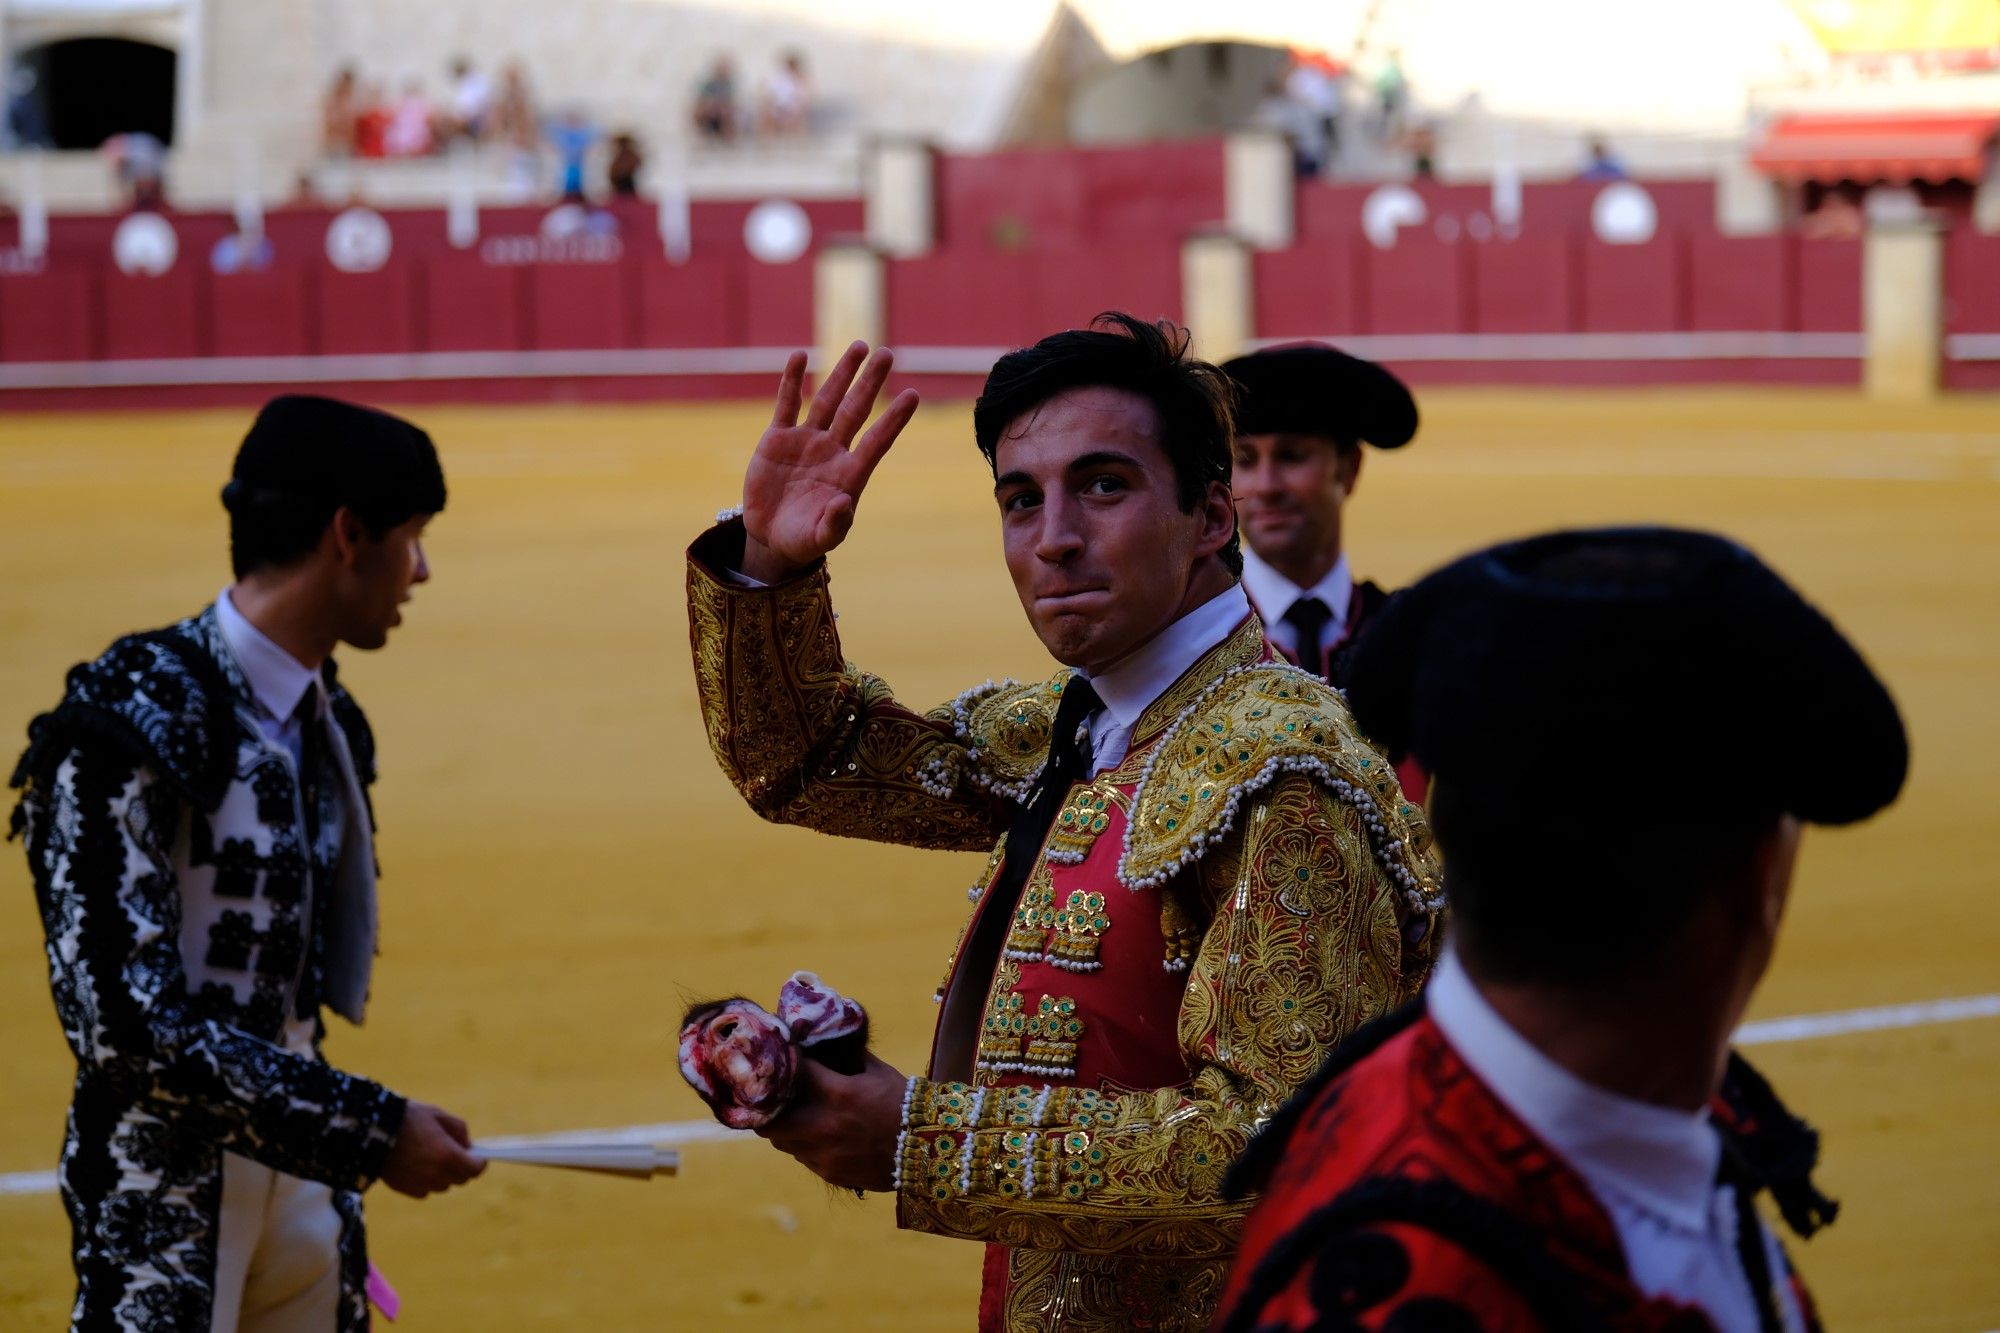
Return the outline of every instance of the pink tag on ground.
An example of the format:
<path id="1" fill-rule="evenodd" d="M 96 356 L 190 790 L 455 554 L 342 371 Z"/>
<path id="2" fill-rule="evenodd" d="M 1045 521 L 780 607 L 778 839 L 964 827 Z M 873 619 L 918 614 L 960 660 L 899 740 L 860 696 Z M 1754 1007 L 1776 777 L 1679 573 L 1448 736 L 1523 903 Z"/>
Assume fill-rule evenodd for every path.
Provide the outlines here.
<path id="1" fill-rule="evenodd" d="M 385 1318 L 393 1323 L 400 1313 L 400 1297 L 377 1266 L 371 1261 L 366 1282 L 366 1293 L 369 1299 Z"/>

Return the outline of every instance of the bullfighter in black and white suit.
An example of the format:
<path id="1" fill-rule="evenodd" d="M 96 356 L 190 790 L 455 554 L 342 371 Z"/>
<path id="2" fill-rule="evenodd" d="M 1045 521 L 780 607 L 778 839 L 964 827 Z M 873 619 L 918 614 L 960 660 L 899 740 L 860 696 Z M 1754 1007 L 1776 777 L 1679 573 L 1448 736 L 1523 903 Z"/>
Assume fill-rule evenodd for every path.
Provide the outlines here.
<path id="1" fill-rule="evenodd" d="M 70 673 L 61 704 L 35 720 L 13 784 L 25 788 L 12 828 L 25 839 L 43 921 L 55 1008 L 78 1065 L 59 1179 L 74 1231 L 75 1330 L 221 1330 L 227 1333 L 346 1333 L 369 1326 L 360 1192 L 378 1178 L 418 1197 L 478 1174 L 462 1121 L 324 1062 L 322 1006 L 360 1023 L 376 944 L 375 863 L 368 789 L 375 776 L 374 742 L 362 712 L 335 677 L 333 646 L 381 647 L 413 585 L 428 579 L 420 532 L 444 503 L 444 480 L 428 436 L 397 418 L 329 400 L 291 397 L 268 404 L 246 439 L 225 492 L 237 581 L 200 614 L 164 629 L 130 636 Z"/>

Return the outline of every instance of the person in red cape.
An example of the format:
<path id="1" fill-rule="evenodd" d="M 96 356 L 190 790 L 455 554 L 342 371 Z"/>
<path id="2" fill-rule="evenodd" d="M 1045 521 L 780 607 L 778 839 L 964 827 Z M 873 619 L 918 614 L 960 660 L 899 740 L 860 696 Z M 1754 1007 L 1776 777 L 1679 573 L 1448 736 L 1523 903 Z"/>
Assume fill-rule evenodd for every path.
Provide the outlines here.
<path id="1" fill-rule="evenodd" d="M 1754 1201 L 1767 1192 L 1791 1230 L 1807 1237 L 1837 1211 L 1810 1181 L 1819 1142 L 1728 1044 L 1772 955 L 1803 823 L 1852 824 L 1888 806 L 1905 780 L 1908 744 L 1893 699 L 1837 629 L 1749 551 L 1720 537 L 1663 528 L 1556 533 L 1485 550 L 1450 565 L 1401 594 L 1357 651 L 1349 693 L 1359 722 L 1386 745 L 1411 751 L 1434 776 L 1430 809 L 1455 911 L 1444 953 L 1420 999 L 1348 1040 L 1232 1168 L 1229 1192 L 1263 1191 L 1221 1299 L 1216 1330 L 1655 1330 L 1766 1333 L 1819 1327 L 1811 1301 Z M 1520 776 L 1560 764 L 1590 777 L 1556 801 Z"/>
<path id="2" fill-rule="evenodd" d="M 1344 545 L 1346 507 L 1358 484 L 1364 443 L 1387 450 L 1405 447 L 1418 431 L 1418 408 L 1408 388 L 1386 368 L 1323 344 L 1303 343 L 1261 350 L 1226 362 L 1223 367 L 1236 386 L 1238 415 L 1232 490 L 1245 540 L 1243 585 L 1266 626 L 1273 644 L 1286 658 L 1344 689 L 1354 646 L 1392 595 L 1371 580 L 1356 581 Z M 1397 756 L 1395 764 L 1409 798 L 1421 802 L 1427 778 L 1407 756 Z"/>

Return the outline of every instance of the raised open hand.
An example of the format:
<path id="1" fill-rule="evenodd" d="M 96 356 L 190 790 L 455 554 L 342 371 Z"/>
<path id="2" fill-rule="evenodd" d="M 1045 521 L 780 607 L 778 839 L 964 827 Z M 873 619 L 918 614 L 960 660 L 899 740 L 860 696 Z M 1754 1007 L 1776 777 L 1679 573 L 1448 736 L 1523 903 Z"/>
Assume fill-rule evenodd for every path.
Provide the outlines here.
<path id="1" fill-rule="evenodd" d="M 874 469 L 914 413 L 919 398 L 913 389 L 900 392 L 871 427 L 857 438 L 890 371 L 894 357 L 885 348 L 870 356 L 867 344 L 852 343 L 815 394 L 801 423 L 799 416 L 806 356 L 795 352 L 788 361 L 779 388 L 772 423 L 761 436 L 746 473 L 743 500 L 746 539 L 742 573 L 765 583 L 779 582 L 811 564 L 841 543 L 851 526 L 860 495 Z"/>

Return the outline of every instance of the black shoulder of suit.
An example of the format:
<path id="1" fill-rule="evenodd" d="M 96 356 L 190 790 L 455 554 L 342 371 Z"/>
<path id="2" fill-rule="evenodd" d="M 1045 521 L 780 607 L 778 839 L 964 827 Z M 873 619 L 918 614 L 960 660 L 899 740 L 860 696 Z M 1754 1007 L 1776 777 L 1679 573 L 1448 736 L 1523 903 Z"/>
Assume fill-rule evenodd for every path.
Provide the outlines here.
<path id="1" fill-rule="evenodd" d="M 1344 690 L 1347 685 L 1348 670 L 1355 647 L 1366 632 L 1372 620 L 1396 594 L 1385 590 L 1371 580 L 1355 584 L 1353 594 L 1358 603 L 1351 613 L 1350 629 L 1346 636 L 1335 646 L 1330 655 L 1328 678 L 1330 684 Z"/>

